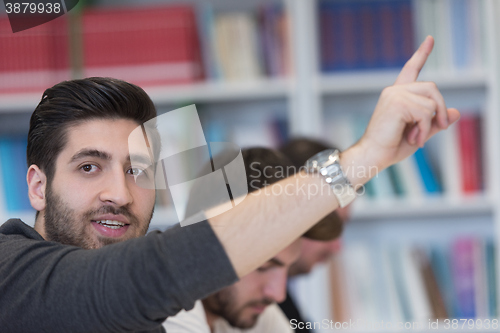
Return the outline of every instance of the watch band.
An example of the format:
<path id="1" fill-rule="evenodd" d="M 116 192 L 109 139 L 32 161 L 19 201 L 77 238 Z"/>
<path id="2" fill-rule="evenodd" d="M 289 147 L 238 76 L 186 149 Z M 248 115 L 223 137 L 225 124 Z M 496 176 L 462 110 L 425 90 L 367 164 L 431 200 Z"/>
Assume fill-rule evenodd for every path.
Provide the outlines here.
<path id="1" fill-rule="evenodd" d="M 328 149 L 317 154 L 310 158 L 306 163 L 306 169 L 308 173 L 318 173 L 323 176 L 325 180 L 331 187 L 338 201 L 340 207 L 344 207 L 351 203 L 356 197 L 356 192 L 345 175 L 340 165 L 340 151 L 336 149 Z"/>

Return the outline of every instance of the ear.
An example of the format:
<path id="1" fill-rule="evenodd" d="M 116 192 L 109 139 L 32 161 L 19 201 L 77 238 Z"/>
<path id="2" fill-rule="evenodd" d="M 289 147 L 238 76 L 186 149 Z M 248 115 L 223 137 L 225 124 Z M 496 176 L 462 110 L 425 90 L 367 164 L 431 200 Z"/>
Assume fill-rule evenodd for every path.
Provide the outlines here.
<path id="1" fill-rule="evenodd" d="M 40 211 L 44 211 L 46 204 L 45 195 L 46 183 L 47 181 L 45 173 L 39 169 L 39 167 L 33 164 L 29 168 L 27 173 L 28 193 L 31 205 L 35 210 Z"/>

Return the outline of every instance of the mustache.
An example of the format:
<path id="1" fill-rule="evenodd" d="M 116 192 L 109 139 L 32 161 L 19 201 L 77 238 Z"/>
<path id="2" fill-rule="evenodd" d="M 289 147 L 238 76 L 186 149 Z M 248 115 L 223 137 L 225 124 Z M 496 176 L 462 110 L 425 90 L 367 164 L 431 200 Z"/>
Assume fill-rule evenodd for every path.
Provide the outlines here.
<path id="1" fill-rule="evenodd" d="M 109 214 L 118 215 L 122 215 L 126 217 L 131 221 L 135 221 L 136 217 L 130 212 L 128 208 L 124 207 L 115 207 L 107 205 L 99 208 L 100 209 L 90 211 L 85 214 L 85 218 L 89 219 L 94 216 L 98 215 Z"/>
<path id="2" fill-rule="evenodd" d="M 274 303 L 274 300 L 267 298 L 257 301 L 254 301 L 248 302 L 246 306 L 249 307 L 258 306 L 258 307 L 262 306 L 266 306 L 270 305 Z"/>

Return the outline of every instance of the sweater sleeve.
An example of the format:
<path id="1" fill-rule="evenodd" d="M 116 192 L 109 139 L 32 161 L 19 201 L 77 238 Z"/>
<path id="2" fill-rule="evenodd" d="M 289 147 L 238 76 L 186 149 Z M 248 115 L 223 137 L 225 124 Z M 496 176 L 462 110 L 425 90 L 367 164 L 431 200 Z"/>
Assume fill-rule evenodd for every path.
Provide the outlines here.
<path id="1" fill-rule="evenodd" d="M 195 301 L 237 280 L 236 274 L 222 246 L 208 223 L 204 221 L 187 227 L 176 226 L 162 233 L 154 233 L 147 236 L 111 245 L 95 250 L 86 250 L 76 247 L 27 237 L 18 233 L 0 233 L 0 331 L 5 332 L 129 332 L 158 328 L 166 317 L 176 314 L 182 309 L 192 309 Z"/>

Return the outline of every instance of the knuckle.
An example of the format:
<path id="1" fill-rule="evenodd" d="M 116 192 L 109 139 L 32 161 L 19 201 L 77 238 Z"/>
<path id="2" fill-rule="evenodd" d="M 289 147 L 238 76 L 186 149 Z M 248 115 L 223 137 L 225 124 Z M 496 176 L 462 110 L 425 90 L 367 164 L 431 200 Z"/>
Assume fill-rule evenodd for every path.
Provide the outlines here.
<path id="1" fill-rule="evenodd" d="M 438 90 L 438 88 L 435 82 L 431 81 L 425 83 L 428 88 L 432 90 Z"/>
<path id="2" fill-rule="evenodd" d="M 382 91 L 381 95 L 385 97 L 387 97 L 391 96 L 393 89 L 394 91 L 394 86 L 388 86 L 390 87 L 385 87 Z"/>

